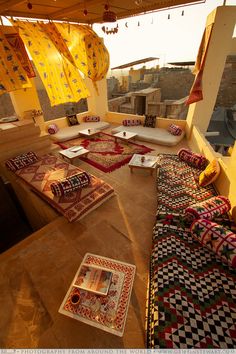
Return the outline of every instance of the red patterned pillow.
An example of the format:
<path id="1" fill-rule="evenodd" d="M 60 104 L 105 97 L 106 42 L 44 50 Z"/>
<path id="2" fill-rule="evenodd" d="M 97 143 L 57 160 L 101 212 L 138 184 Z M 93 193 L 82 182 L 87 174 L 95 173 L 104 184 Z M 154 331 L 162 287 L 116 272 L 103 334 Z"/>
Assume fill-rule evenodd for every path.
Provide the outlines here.
<path id="1" fill-rule="evenodd" d="M 226 213 L 231 209 L 231 205 L 229 200 L 227 197 L 223 196 L 216 196 L 202 202 L 192 205 L 185 209 L 185 214 L 187 219 L 194 219 L 205 218 L 211 220 L 217 217 Z"/>
<path id="2" fill-rule="evenodd" d="M 181 135 L 182 131 L 181 127 L 177 125 L 173 124 L 172 124 L 168 127 L 168 131 L 173 135 L 177 136 Z"/>
<path id="3" fill-rule="evenodd" d="M 191 166 L 196 167 L 194 168 L 204 169 L 208 163 L 208 160 L 203 155 L 195 153 L 187 149 L 183 148 L 181 149 L 180 149 L 178 153 L 178 158 L 179 156 L 180 160 L 184 161 Z"/>
<path id="4" fill-rule="evenodd" d="M 7 160 L 5 163 L 6 167 L 12 171 L 14 172 L 20 169 L 30 165 L 38 161 L 38 157 L 37 156 L 34 152 L 30 151 L 30 152 L 25 153 L 12 158 Z"/>
<path id="5" fill-rule="evenodd" d="M 70 193 L 77 190 L 78 189 L 86 187 L 90 184 L 90 176 L 87 172 L 82 172 L 58 181 L 51 184 L 51 188 L 52 192 L 54 195 L 59 197 L 64 195 L 65 194 Z"/>
<path id="6" fill-rule="evenodd" d="M 100 120 L 100 116 L 90 115 L 92 116 L 84 116 L 83 120 L 85 121 L 83 122 L 99 122 Z"/>
<path id="7" fill-rule="evenodd" d="M 48 127 L 48 133 L 50 134 L 54 134 L 58 132 L 59 130 L 58 126 L 55 124 L 50 124 Z"/>
<path id="8" fill-rule="evenodd" d="M 236 235 L 231 231 L 216 223 L 204 219 L 200 219 L 194 221 L 191 226 L 191 233 L 201 244 L 217 254 L 223 261 L 227 263 L 234 268 L 236 268 Z"/>
<path id="9" fill-rule="evenodd" d="M 127 119 L 128 120 L 123 120 L 122 124 L 125 126 L 136 126 L 141 125 L 141 120 L 139 119 L 135 119 L 131 120 Z"/>

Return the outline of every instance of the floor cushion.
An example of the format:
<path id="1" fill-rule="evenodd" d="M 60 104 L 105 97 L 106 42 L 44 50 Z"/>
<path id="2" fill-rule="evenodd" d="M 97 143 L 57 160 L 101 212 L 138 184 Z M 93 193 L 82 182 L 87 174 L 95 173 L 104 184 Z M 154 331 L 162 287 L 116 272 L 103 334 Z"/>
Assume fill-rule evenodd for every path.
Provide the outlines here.
<path id="1" fill-rule="evenodd" d="M 208 165 L 202 173 L 200 174 L 199 179 L 199 185 L 202 187 L 204 187 L 214 182 L 218 177 L 220 173 L 220 166 L 217 160 L 215 159 L 210 163 Z"/>

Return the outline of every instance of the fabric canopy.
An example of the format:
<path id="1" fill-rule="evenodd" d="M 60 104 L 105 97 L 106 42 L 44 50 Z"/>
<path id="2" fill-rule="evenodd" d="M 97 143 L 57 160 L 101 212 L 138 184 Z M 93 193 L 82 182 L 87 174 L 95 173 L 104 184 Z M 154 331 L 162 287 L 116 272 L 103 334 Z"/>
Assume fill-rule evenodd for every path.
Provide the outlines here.
<path id="1" fill-rule="evenodd" d="M 85 85 L 81 76 L 78 70 L 65 56 L 61 55 L 46 32 L 39 23 L 33 23 L 14 20 L 13 24 L 18 27 L 21 36 L 31 55 L 35 65 L 43 82 L 52 106 L 69 102 L 78 102 L 81 98 L 85 98 L 89 96 L 89 92 Z"/>

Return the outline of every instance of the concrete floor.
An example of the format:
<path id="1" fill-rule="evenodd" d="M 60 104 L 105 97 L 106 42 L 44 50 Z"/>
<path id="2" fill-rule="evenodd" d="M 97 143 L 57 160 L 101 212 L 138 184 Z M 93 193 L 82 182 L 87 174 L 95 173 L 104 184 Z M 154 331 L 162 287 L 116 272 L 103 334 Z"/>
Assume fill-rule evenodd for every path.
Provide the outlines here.
<path id="1" fill-rule="evenodd" d="M 106 174 L 83 162 L 78 166 L 107 181 L 115 189 L 116 195 L 78 222 L 70 223 L 63 217 L 59 217 L 12 248 L 0 255 L 0 348 L 145 348 L 145 305 L 152 237 L 152 229 L 155 221 L 156 203 L 156 176 L 151 176 L 148 171 L 136 170 L 131 174 L 127 165 L 111 173 Z M 60 305 L 86 252 L 98 254 L 107 257 L 134 264 L 137 268 L 129 307 L 124 336 L 121 338 L 58 313 Z M 159 153 L 175 153 L 182 147 L 187 147 L 184 139 L 177 147 L 172 148 L 146 143 L 142 143 L 154 149 L 152 155 Z"/>

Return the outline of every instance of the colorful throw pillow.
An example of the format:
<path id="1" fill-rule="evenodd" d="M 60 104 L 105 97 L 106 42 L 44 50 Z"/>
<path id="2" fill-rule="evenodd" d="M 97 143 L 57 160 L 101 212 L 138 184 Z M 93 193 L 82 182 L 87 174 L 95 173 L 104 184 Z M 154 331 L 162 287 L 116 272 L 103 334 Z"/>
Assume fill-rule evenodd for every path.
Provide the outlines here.
<path id="1" fill-rule="evenodd" d="M 156 124 L 156 116 L 150 115 L 145 115 L 144 125 L 142 126 L 147 127 L 155 128 Z"/>
<path id="2" fill-rule="evenodd" d="M 53 182 L 51 185 L 51 190 L 54 195 L 59 197 L 77 190 L 83 188 L 87 187 L 90 183 L 90 176 L 87 172 L 82 172 L 66 178 L 62 180 L 58 180 L 57 182 Z"/>
<path id="3" fill-rule="evenodd" d="M 220 173 L 220 166 L 217 160 L 215 159 L 210 163 L 209 163 L 204 171 L 200 174 L 199 179 L 199 185 L 203 187 L 204 187 L 212 183 L 216 180 Z"/>
<path id="4" fill-rule="evenodd" d="M 201 169 L 205 168 L 208 162 L 208 160 L 203 155 L 195 153 L 185 148 L 183 148 L 179 150 L 178 155 L 179 159 L 186 162 L 187 164 L 196 168 Z"/>
<path id="5" fill-rule="evenodd" d="M 69 126 L 78 125 L 79 123 L 77 117 L 77 115 L 75 114 L 71 115 L 69 115 L 67 116 L 68 124 Z"/>
<path id="6" fill-rule="evenodd" d="M 168 131 L 173 135 L 177 136 L 181 135 L 182 131 L 181 127 L 177 125 L 173 124 L 172 124 L 168 127 Z"/>
<path id="7" fill-rule="evenodd" d="M 215 196 L 211 198 L 200 203 L 197 203 L 193 205 L 186 208 L 185 210 L 185 214 L 188 220 L 193 219 L 205 218 L 211 220 L 217 217 L 226 213 L 231 209 L 231 205 L 229 200 L 227 197 L 223 196 Z"/>
<path id="8" fill-rule="evenodd" d="M 55 124 L 50 124 L 48 127 L 48 133 L 50 134 L 54 134 L 58 132 L 59 130 L 58 126 Z"/>
<path id="9" fill-rule="evenodd" d="M 217 254 L 223 261 L 227 263 L 234 268 L 236 268 L 236 235 L 231 231 L 218 224 L 205 219 L 200 219 L 194 221 L 191 226 L 191 232 L 192 236 L 198 240 L 201 244 Z"/>
<path id="10" fill-rule="evenodd" d="M 124 125 L 122 126 L 136 126 L 141 125 L 141 120 L 139 119 L 135 119 L 131 120 L 127 119 L 128 120 L 123 120 L 122 124 Z"/>
<path id="11" fill-rule="evenodd" d="M 100 120 L 100 116 L 92 115 L 90 116 L 84 116 L 84 119 L 83 117 L 84 122 L 99 122 Z"/>
<path id="12" fill-rule="evenodd" d="M 6 167 L 12 171 L 14 172 L 20 169 L 30 165 L 38 161 L 38 157 L 37 156 L 34 152 L 31 151 L 20 155 L 19 155 L 7 160 L 5 163 Z"/>

